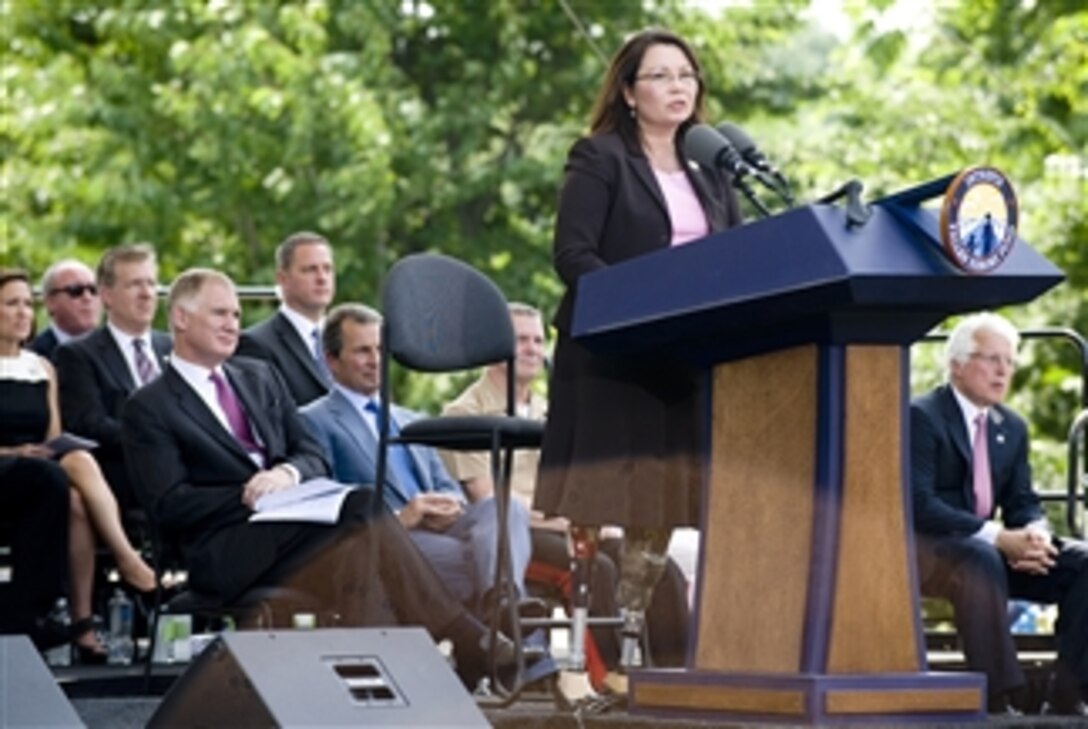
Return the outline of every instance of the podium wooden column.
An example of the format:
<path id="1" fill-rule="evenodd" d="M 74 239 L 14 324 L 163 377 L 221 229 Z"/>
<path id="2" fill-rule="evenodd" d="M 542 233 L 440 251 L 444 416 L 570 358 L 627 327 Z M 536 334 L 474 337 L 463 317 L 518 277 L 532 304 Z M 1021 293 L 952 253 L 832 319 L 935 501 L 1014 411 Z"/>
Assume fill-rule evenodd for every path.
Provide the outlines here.
<path id="1" fill-rule="evenodd" d="M 592 273 L 580 282 L 573 335 L 600 352 L 678 357 L 706 368 L 709 387 L 706 474 L 693 636 L 685 669 L 636 671 L 631 678 L 630 710 L 653 715 L 728 718 L 798 723 L 901 719 L 913 721 L 983 719 L 986 699 L 985 678 L 981 674 L 928 672 L 920 616 L 909 486 L 909 345 L 950 314 L 1029 300 L 1061 281 L 1061 273 L 1021 241 L 1000 269 L 987 276 L 964 276 L 943 257 L 935 243 L 936 223 L 916 204 L 905 209 L 888 199 L 863 227 L 848 227 L 843 212 L 830 206 L 810 206 Z"/>

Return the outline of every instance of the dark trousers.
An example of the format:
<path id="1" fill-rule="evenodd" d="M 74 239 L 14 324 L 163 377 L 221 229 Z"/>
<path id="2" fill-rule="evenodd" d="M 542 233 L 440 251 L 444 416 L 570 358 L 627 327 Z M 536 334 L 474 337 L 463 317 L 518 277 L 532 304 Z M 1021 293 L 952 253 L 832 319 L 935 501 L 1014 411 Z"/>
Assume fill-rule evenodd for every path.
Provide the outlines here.
<path id="1" fill-rule="evenodd" d="M 12 582 L 6 585 L 0 595 L 0 632 L 24 633 L 30 631 L 34 620 L 45 616 L 59 596 L 63 594 L 68 565 L 68 542 L 70 499 L 67 477 L 61 467 L 54 461 L 34 458 L 2 457 L 0 463 L 0 539 L 11 547 Z"/>
<path id="2" fill-rule="evenodd" d="M 689 631 L 690 612 L 687 599 L 687 581 L 679 567 L 670 558 L 663 575 L 655 588 L 646 618 L 651 665 L 662 667 L 676 667 L 684 665 Z M 605 617 L 618 615 L 616 596 L 619 554 L 622 544 L 621 540 L 607 539 L 600 542 L 593 566 L 590 588 L 589 615 Z M 568 547 L 566 535 L 551 530 L 532 529 L 532 559 L 564 570 L 569 569 L 571 557 Z M 591 631 L 602 659 L 611 669 L 617 666 L 620 654 L 620 639 L 617 629 L 592 627 Z"/>
<path id="3" fill-rule="evenodd" d="M 1034 575 L 1012 570 L 996 547 L 975 538 L 933 537 L 918 535 L 917 552 L 922 595 L 948 599 L 954 607 L 954 620 L 970 670 L 986 673 L 991 694 L 1017 688 L 1025 683 L 1008 625 L 1007 603 L 1010 598 L 1057 605 L 1059 614 L 1056 626 L 1059 660 L 1084 686 L 1088 686 L 1088 545 L 1074 540 L 1063 540 L 1055 566 L 1047 575 Z"/>
<path id="4" fill-rule="evenodd" d="M 263 547 L 274 544 L 275 560 L 255 580 L 243 585 L 235 584 L 231 595 L 212 589 L 229 601 L 251 586 L 288 586 L 317 597 L 321 603 L 339 614 L 344 625 L 366 625 L 415 624 L 425 626 L 434 637 L 445 637 L 446 629 L 465 612 L 455 598 L 450 595 L 400 523 L 392 516 L 371 517 L 370 492 L 360 489 L 346 499 L 339 524 L 328 526 L 319 524 L 262 522 L 235 526 L 228 553 L 219 555 L 218 563 L 245 558 L 247 541 L 260 539 Z M 199 574 L 190 574 L 198 589 L 207 589 Z"/>

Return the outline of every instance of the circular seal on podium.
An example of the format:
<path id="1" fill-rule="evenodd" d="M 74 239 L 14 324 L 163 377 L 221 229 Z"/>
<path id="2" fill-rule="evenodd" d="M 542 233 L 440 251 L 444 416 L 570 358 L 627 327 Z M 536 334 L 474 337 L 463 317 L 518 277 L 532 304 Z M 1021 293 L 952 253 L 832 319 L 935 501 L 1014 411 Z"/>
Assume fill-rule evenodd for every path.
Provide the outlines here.
<path id="1" fill-rule="evenodd" d="M 944 196 L 940 219 L 940 235 L 946 253 L 957 266 L 969 274 L 982 274 L 993 270 L 1001 264 L 1011 251 L 1017 238 L 1018 212 L 1018 201 L 1011 183 L 1002 172 L 992 167 L 976 166 L 964 170 L 953 179 Z"/>

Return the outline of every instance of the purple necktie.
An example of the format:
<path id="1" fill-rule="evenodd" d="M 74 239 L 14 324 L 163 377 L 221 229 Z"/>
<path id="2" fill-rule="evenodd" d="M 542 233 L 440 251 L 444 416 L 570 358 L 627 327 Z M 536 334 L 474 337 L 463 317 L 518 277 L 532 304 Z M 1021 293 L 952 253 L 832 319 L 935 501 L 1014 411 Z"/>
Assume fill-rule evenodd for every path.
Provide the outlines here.
<path id="1" fill-rule="evenodd" d="M 137 338 L 132 340 L 134 351 L 134 362 L 141 385 L 145 385 L 152 381 L 157 375 L 156 369 L 144 349 L 145 343 L 142 339 Z"/>
<path id="2" fill-rule="evenodd" d="M 227 381 L 220 373 L 213 371 L 209 377 L 215 387 L 217 398 L 230 426 L 232 433 L 248 452 L 262 454 L 263 450 L 254 436 L 242 404 Z"/>
<path id="3" fill-rule="evenodd" d="M 978 517 L 988 518 L 992 509 L 992 489 L 987 437 L 987 418 L 985 413 L 981 413 L 976 416 L 975 423 L 975 432 L 973 448 L 973 485 L 975 497 L 975 512 Z"/>

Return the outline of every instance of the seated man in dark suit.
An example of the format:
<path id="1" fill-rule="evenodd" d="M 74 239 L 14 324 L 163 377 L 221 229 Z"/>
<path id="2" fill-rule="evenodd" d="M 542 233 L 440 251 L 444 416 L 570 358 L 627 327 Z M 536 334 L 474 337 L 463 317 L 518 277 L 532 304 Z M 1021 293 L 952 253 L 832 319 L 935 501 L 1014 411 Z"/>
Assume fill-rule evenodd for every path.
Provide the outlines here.
<path id="1" fill-rule="evenodd" d="M 232 281 L 217 271 L 196 268 L 180 275 L 171 288 L 168 311 L 176 348 L 161 377 L 135 394 L 123 409 L 123 437 L 128 464 L 152 520 L 182 545 L 193 587 L 231 602 L 250 587 L 293 583 L 318 596 L 348 624 L 375 624 L 388 619 L 383 606 L 389 604 L 399 622 L 423 624 L 435 637 L 452 639 L 463 677 L 477 675 L 485 659 L 486 629 L 448 595 L 396 520 L 374 516 L 370 490 L 359 488 L 345 501 L 337 525 L 291 522 L 250 522 L 254 507 L 262 495 L 297 487 L 300 481 L 329 475 L 319 444 L 309 436 L 280 377 L 268 363 L 246 358 L 231 359 L 238 341 L 240 308 Z M 513 659 L 509 640 L 495 647 L 501 661 Z"/>
<path id="2" fill-rule="evenodd" d="M 51 265 L 42 277 L 41 295 L 50 318 L 50 325 L 31 341 L 29 348 L 50 360 L 57 346 L 89 332 L 98 325 L 101 313 L 101 304 L 93 271 L 80 261 L 73 259 L 63 259 Z"/>
<path id="3" fill-rule="evenodd" d="M 242 335 L 237 354 L 262 359 L 274 365 L 286 383 L 297 405 L 302 406 L 327 393 L 332 380 L 325 363 L 321 342 L 325 311 L 335 294 L 335 272 L 331 247 L 325 238 L 315 233 L 301 232 L 290 236 L 276 248 L 276 279 L 282 303 L 277 313 L 245 331 Z"/>
<path id="4" fill-rule="evenodd" d="M 1058 654 L 1046 711 L 1087 716 L 1084 700 L 1088 686 L 1088 546 L 1078 541 L 1053 537 L 1032 486 L 1027 425 L 1017 414 L 1001 404 L 1011 382 L 1019 336 L 1014 327 L 998 315 L 983 313 L 964 318 L 951 334 L 946 353 L 949 383 L 913 401 L 911 408 L 911 443 L 913 508 L 922 594 L 946 598 L 954 605 L 955 620 L 969 668 L 987 674 L 991 712 L 1006 713 L 1012 706 L 1012 693 L 1026 683 L 1008 627 L 1007 602 L 1010 597 L 1059 605 Z M 1001 523 L 992 520 L 1000 509 Z"/>
<path id="5" fill-rule="evenodd" d="M 99 262 L 96 275 L 100 295 L 107 312 L 106 324 L 84 336 L 62 345 L 55 350 L 54 357 L 58 377 L 61 418 L 66 430 L 97 441 L 99 445 L 92 452 L 124 512 L 137 505 L 125 466 L 121 444 L 120 419 L 122 405 L 137 389 L 156 377 L 161 370 L 171 345 L 169 335 L 151 329 L 157 306 L 157 267 L 154 251 L 146 244 L 118 246 L 107 251 Z"/>

